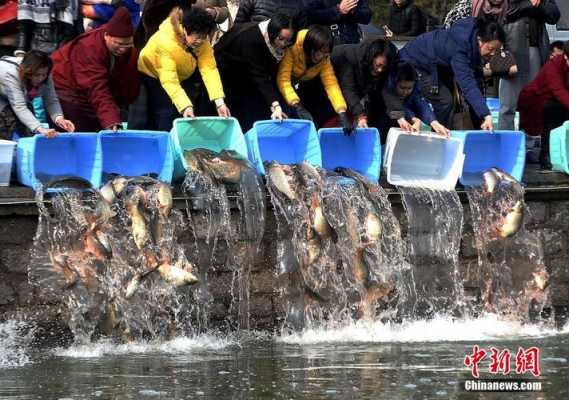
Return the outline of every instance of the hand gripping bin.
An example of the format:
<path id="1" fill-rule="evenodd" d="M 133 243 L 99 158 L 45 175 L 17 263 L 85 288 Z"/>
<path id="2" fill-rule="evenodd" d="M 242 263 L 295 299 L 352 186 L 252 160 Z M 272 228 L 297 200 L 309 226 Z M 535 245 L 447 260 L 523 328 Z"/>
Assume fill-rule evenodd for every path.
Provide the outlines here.
<path id="1" fill-rule="evenodd" d="M 521 182 L 523 175 L 525 164 L 526 149 L 525 142 L 525 133 L 516 131 L 452 131 L 451 136 L 460 140 L 464 143 L 465 162 L 462 175 L 459 181 L 465 186 L 476 186 L 482 184 L 482 176 L 483 172 L 493 167 L 499 168 Z"/>
<path id="2" fill-rule="evenodd" d="M 109 131 L 101 131 L 100 136 L 102 156 L 102 173 L 104 178 L 111 174 L 126 176 L 156 175 L 157 179 L 167 183 L 171 183 L 173 171 L 173 152 L 169 133 L 156 131 Z"/>
<path id="3" fill-rule="evenodd" d="M 319 138 L 322 155 L 322 166 L 326 169 L 333 170 L 339 167 L 343 167 L 352 169 L 363 175 L 371 181 L 377 183 L 380 177 L 381 159 L 381 146 L 379 138 L 379 134 L 376 128 L 356 129 L 351 135 L 347 136 L 341 128 L 325 128 L 318 131 Z"/>
<path id="4" fill-rule="evenodd" d="M 171 137 L 174 151 L 174 168 L 173 181 L 180 181 L 184 179 L 187 168 L 187 164 L 184 157 L 184 151 L 202 148 L 218 152 L 225 150 L 234 150 L 244 158 L 247 158 L 247 147 L 238 121 L 234 118 L 212 117 L 198 117 L 196 118 L 179 118 L 174 121 Z"/>
<path id="5" fill-rule="evenodd" d="M 461 173 L 464 160 L 463 144 L 459 139 L 446 138 L 428 133 L 410 134 L 393 127 L 389 132 L 386 143 L 385 162 L 388 182 L 394 185 L 408 187 L 419 187 L 437 190 L 453 190 Z"/>
<path id="6" fill-rule="evenodd" d="M 245 136 L 248 152 L 249 161 L 256 167 L 258 173 L 264 175 L 265 171 L 263 164 L 264 161 L 276 161 L 282 164 L 293 164 L 305 161 L 315 166 L 322 166 L 322 158 L 319 140 L 314 125 L 311 121 L 303 120 L 287 119 L 289 120 L 277 121 L 270 120 L 264 121 L 257 121 Z"/>
<path id="7" fill-rule="evenodd" d="M 99 133 L 61 133 L 53 138 L 48 138 L 43 135 L 36 135 L 32 137 L 26 137 L 18 139 L 17 152 L 17 169 L 18 179 L 21 184 L 37 189 L 40 185 L 58 177 L 79 177 L 89 181 L 93 188 L 98 188 L 101 184 L 102 165 Z M 47 192 L 56 192 L 65 190 L 65 188 L 50 188 Z"/>

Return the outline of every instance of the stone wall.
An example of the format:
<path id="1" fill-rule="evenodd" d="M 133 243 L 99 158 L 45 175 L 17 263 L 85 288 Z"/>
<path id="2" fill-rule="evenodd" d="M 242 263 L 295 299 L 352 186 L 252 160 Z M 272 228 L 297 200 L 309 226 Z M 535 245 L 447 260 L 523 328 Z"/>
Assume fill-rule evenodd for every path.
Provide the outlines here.
<path id="1" fill-rule="evenodd" d="M 57 298 L 28 283 L 27 270 L 30 248 L 35 234 L 37 222 L 37 210 L 29 194 L 26 199 L 20 198 L 8 200 L 0 194 L 0 228 L 0 320 L 20 318 L 37 321 L 49 331 L 49 326 L 61 324 L 60 309 Z M 553 303 L 559 315 L 563 315 L 569 307 L 569 234 L 569 187 L 559 187 L 551 189 L 537 188 L 525 192 L 529 212 L 526 219 L 526 229 L 531 232 L 543 243 L 545 262 L 552 277 L 550 289 Z M 252 270 L 250 307 L 252 328 L 271 330 L 275 328 L 283 314 L 274 276 L 275 256 L 275 222 L 269 210 L 264 238 L 259 250 L 259 256 Z M 211 315 L 213 320 L 222 321 L 226 318 L 231 302 L 231 291 L 232 272 L 225 267 L 226 253 L 221 244 L 211 261 L 213 268 L 210 289 L 215 300 Z M 465 220 L 460 258 L 461 269 L 467 290 L 475 296 L 478 282 L 478 260 L 474 242 L 469 209 L 462 192 Z M 393 192 L 390 196 L 394 210 L 402 224 L 402 230 L 405 231 L 406 219 L 398 193 Z M 192 254 L 194 236 L 188 234 L 178 239 L 186 248 L 187 254 Z M 203 233 L 198 233 L 201 262 L 210 262 L 203 241 Z M 182 198 L 175 203 L 179 208 L 184 207 L 186 203 Z"/>

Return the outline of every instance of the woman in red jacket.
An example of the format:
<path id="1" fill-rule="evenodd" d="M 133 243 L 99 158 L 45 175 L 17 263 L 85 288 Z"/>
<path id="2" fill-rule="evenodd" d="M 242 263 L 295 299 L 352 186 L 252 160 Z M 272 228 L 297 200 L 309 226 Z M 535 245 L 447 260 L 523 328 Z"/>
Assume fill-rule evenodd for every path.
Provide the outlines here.
<path id="1" fill-rule="evenodd" d="M 556 56 L 549 60 L 540 71 L 536 78 L 525 87 L 520 94 L 518 101 L 518 109 L 520 113 L 520 128 L 530 135 L 537 136 L 542 136 L 542 145 L 540 157 L 540 162 L 542 169 L 551 169 L 549 157 L 549 132 L 569 120 L 569 41 L 564 44 L 564 54 Z"/>

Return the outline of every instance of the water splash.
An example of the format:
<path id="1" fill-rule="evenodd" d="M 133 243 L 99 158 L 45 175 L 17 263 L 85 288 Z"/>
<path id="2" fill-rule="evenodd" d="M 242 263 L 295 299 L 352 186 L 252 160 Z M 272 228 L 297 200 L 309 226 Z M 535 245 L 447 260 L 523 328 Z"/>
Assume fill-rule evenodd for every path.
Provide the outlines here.
<path id="1" fill-rule="evenodd" d="M 28 352 L 28 348 L 33 338 L 33 331 L 28 324 L 20 321 L 8 320 L 10 321 L 0 322 L 0 370 L 10 368 L 17 368 L 32 363 L 32 361 Z"/>
<path id="2" fill-rule="evenodd" d="M 407 279 L 408 285 L 408 301 L 405 307 L 404 313 L 413 318 L 431 315 L 441 312 L 462 314 L 465 302 L 463 286 L 459 274 L 459 255 L 463 222 L 463 209 L 458 194 L 454 191 L 440 191 L 418 188 L 405 188 L 401 187 L 400 190 L 408 220 L 408 227 L 407 238 L 409 245 L 409 253 L 410 261 L 413 267 Z"/>

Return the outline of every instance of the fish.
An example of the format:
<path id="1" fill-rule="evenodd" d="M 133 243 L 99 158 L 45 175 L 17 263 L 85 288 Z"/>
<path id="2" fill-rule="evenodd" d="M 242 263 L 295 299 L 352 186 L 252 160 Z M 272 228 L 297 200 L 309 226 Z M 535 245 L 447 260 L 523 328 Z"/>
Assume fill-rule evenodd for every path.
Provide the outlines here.
<path id="1" fill-rule="evenodd" d="M 199 160 L 194 150 L 190 150 L 192 151 L 184 151 L 184 158 L 186 162 L 188 172 L 201 172 L 202 168 Z"/>
<path id="2" fill-rule="evenodd" d="M 363 249 L 357 249 L 352 261 L 352 265 L 351 266 L 353 278 L 359 283 L 364 285 L 368 282 L 369 274 L 368 269 L 365 263 L 364 258 Z"/>
<path id="3" fill-rule="evenodd" d="M 124 190 L 128 184 L 128 179 L 122 176 L 118 176 L 110 180 L 108 180 L 99 191 L 101 195 L 108 204 L 112 204 L 116 199 Z"/>
<path id="4" fill-rule="evenodd" d="M 92 185 L 90 181 L 84 178 L 78 176 L 70 175 L 57 175 L 41 174 L 37 174 L 37 178 L 46 188 L 59 189 L 75 189 L 80 190 L 91 189 Z"/>
<path id="5" fill-rule="evenodd" d="M 64 280 L 63 288 L 66 289 L 73 287 L 76 283 L 78 279 L 78 276 L 76 272 L 69 267 L 68 261 L 66 256 L 62 254 L 54 254 L 50 251 L 48 252 L 50 259 L 54 271 L 62 275 Z"/>
<path id="6" fill-rule="evenodd" d="M 496 230 L 498 237 L 503 238 L 507 238 L 513 236 L 521 227 L 523 223 L 524 207 L 522 201 L 518 200 L 514 206 L 508 210 L 507 214 L 501 221 L 501 223 Z"/>
<path id="7" fill-rule="evenodd" d="M 96 292 L 98 288 L 98 279 L 96 273 L 92 267 L 85 263 L 75 263 L 74 266 L 75 271 L 77 272 L 79 276 L 81 281 L 88 291 L 92 292 Z"/>
<path id="8" fill-rule="evenodd" d="M 159 183 L 157 193 L 158 209 L 161 216 L 165 218 L 168 216 L 173 204 L 172 192 L 170 188 L 167 184 L 163 183 Z"/>
<path id="9" fill-rule="evenodd" d="M 139 206 L 138 202 L 134 201 L 128 201 L 127 204 L 127 211 L 131 219 L 131 232 L 135 243 L 138 248 L 141 249 L 146 245 L 149 239 L 149 235 L 145 219 Z"/>
<path id="10" fill-rule="evenodd" d="M 368 242 L 377 242 L 382 234 L 382 225 L 380 220 L 378 216 L 373 212 L 369 212 L 366 218 L 366 234 Z"/>
<path id="11" fill-rule="evenodd" d="M 305 310 L 316 304 L 323 303 L 328 303 L 329 301 L 328 299 L 324 297 L 319 293 L 311 288 L 305 285 L 304 288 L 304 296 Z"/>
<path id="12" fill-rule="evenodd" d="M 282 193 L 290 200 L 296 200 L 297 197 L 295 193 L 292 188 L 289 178 L 285 172 L 283 166 L 275 162 L 273 162 L 268 165 L 268 174 L 270 181 L 278 191 Z"/>
<path id="13" fill-rule="evenodd" d="M 492 194 L 498 186 L 500 178 L 496 175 L 492 168 L 483 173 L 483 189 L 486 194 Z"/>
<path id="14" fill-rule="evenodd" d="M 312 227 L 317 234 L 321 239 L 326 239 L 332 236 L 332 229 L 325 217 L 322 209 L 319 196 L 317 193 L 313 193 L 310 210 L 311 214 L 312 223 Z"/>
<path id="15" fill-rule="evenodd" d="M 354 209 L 348 206 L 345 210 L 346 219 L 345 220 L 345 226 L 348 236 L 351 240 L 353 246 L 357 247 L 361 245 L 360 234 L 360 229 L 359 231 L 360 224 L 359 219 Z"/>
<path id="16" fill-rule="evenodd" d="M 536 272 L 532 272 L 534 282 L 538 289 L 543 290 L 542 291 L 546 289 L 549 284 L 549 274 L 543 269 L 540 270 Z"/>
<path id="17" fill-rule="evenodd" d="M 500 181 L 502 181 L 506 182 L 510 184 L 519 184 L 518 180 L 516 180 L 513 176 L 498 168 L 494 167 L 489 170 L 491 171 L 497 176 Z"/>
<path id="18" fill-rule="evenodd" d="M 375 308 L 374 306 L 376 302 L 383 299 L 393 291 L 395 287 L 393 284 L 385 283 L 379 283 L 375 284 L 368 288 L 366 288 L 359 305 L 358 314 L 358 318 L 371 318 Z"/>
<path id="19" fill-rule="evenodd" d="M 95 230 L 95 235 L 98 241 L 103 247 L 108 255 L 109 259 L 112 255 L 112 248 L 110 242 L 106 233 L 101 230 Z"/>
<path id="20" fill-rule="evenodd" d="M 97 238 L 95 233 L 92 231 L 88 231 L 83 234 L 82 238 L 83 244 L 83 248 L 84 252 L 93 256 L 99 260 L 103 260 L 111 258 L 111 254 L 105 247 Z"/>
<path id="21" fill-rule="evenodd" d="M 230 157 L 221 158 L 221 155 L 210 159 L 206 158 L 201 160 L 202 165 L 209 171 L 214 178 L 221 182 L 235 184 L 240 183 L 242 165 L 239 161 Z"/>
<path id="22" fill-rule="evenodd" d="M 128 284 L 125 291 L 125 297 L 126 299 L 130 299 L 138 289 L 141 283 L 142 279 L 142 275 L 140 274 L 135 274 Z"/>
<path id="23" fill-rule="evenodd" d="M 157 269 L 161 277 L 167 282 L 175 286 L 176 287 L 180 287 L 197 283 L 199 279 L 192 273 L 193 267 L 192 269 L 191 264 L 187 266 L 181 266 L 179 262 L 174 264 L 168 263 L 161 263 Z"/>
<path id="24" fill-rule="evenodd" d="M 307 162 L 304 161 L 296 164 L 296 169 L 300 178 L 302 181 L 305 187 L 309 186 L 313 186 L 317 187 L 321 186 L 322 182 L 322 178 L 319 172 L 316 167 Z"/>
<path id="25" fill-rule="evenodd" d="M 318 258 L 320 256 L 321 248 L 321 244 L 319 240 L 315 238 L 310 240 L 307 243 L 307 256 L 308 266 L 313 264 Z"/>

